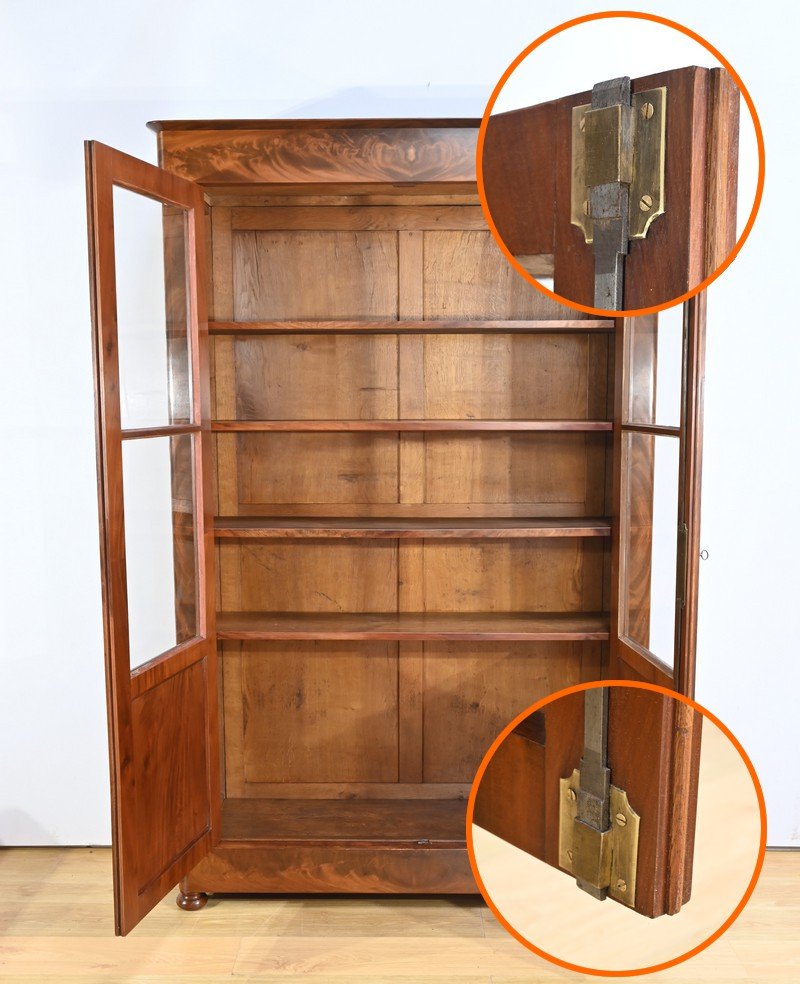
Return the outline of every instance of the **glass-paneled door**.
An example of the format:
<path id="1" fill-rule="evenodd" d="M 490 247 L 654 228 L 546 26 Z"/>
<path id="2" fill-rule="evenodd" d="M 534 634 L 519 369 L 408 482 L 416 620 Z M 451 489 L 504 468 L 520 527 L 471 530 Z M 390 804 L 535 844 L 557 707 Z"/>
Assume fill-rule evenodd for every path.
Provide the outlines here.
<path id="1" fill-rule="evenodd" d="M 102 145 L 86 144 L 97 395 L 99 411 L 98 445 L 107 675 L 111 745 L 112 801 L 117 931 L 125 934 L 208 851 L 218 827 L 219 791 L 213 581 L 213 525 L 209 479 L 206 326 L 203 298 L 203 196 L 198 186 Z"/>

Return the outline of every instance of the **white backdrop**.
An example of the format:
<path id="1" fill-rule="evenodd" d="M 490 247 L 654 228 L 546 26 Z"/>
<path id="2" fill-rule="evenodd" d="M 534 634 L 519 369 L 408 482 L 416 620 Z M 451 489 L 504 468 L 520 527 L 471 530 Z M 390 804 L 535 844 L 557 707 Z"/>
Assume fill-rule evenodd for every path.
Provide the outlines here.
<path id="1" fill-rule="evenodd" d="M 480 115 L 493 85 L 514 55 L 558 20 L 603 8 L 595 3 L 532 4 L 530 0 L 439 0 L 316 2 L 138 0 L 132 3 L 1 0 L 0 25 L 2 214 L 3 336 L 0 376 L 2 452 L 0 577 L 2 686 L 0 690 L 0 844 L 103 844 L 110 839 L 105 726 L 82 139 L 91 137 L 155 162 L 155 138 L 143 125 L 152 118 L 309 116 Z M 702 543 L 711 556 L 702 566 L 698 698 L 731 727 L 752 755 L 766 791 L 772 845 L 800 844 L 800 767 L 793 751 L 800 743 L 798 644 L 796 640 L 798 449 L 795 369 L 800 363 L 797 318 L 789 298 L 796 287 L 796 233 L 790 223 L 799 140 L 784 94 L 794 90 L 798 7 L 790 2 L 761 3 L 757 18 L 749 1 L 674 2 L 640 7 L 686 22 L 722 50 L 744 77 L 759 109 L 768 149 L 765 200 L 753 234 L 734 266 L 710 289 Z M 564 60 L 553 93 L 575 92 L 576 68 Z"/>

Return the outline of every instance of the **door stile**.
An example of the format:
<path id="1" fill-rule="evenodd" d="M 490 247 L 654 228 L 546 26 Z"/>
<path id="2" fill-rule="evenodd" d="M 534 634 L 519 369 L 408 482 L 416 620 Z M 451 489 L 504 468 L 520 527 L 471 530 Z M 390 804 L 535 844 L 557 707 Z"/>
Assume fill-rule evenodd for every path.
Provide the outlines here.
<path id="1" fill-rule="evenodd" d="M 685 347 L 681 429 L 680 477 L 679 481 L 680 497 L 679 522 L 686 526 L 686 557 L 677 630 L 674 680 L 676 691 L 690 697 L 694 697 L 696 670 L 696 654 L 700 543 L 700 515 L 703 438 L 703 414 L 706 328 L 706 294 L 702 292 L 685 304 L 684 315 Z"/>

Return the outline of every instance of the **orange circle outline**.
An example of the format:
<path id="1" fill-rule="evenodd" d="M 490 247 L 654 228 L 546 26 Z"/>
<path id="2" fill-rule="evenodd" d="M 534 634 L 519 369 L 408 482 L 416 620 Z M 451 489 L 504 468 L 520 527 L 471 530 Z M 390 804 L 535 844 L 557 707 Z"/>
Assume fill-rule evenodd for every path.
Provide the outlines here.
<path id="1" fill-rule="evenodd" d="M 739 741 L 723 722 L 699 703 L 666 687 L 638 681 L 615 679 L 581 684 L 565 688 L 534 703 L 514 718 L 494 740 L 481 761 L 471 788 L 466 814 L 466 834 L 468 857 L 472 872 L 481 894 L 494 915 L 505 929 L 526 948 L 549 962 L 571 971 L 601 977 L 633 977 L 665 970 L 687 960 L 703 951 L 726 932 L 743 911 L 755 888 L 763 866 L 766 852 L 767 824 L 766 806 L 760 782 L 752 762 Z M 682 701 L 716 725 L 734 746 L 747 768 L 754 786 L 759 807 L 761 830 L 758 855 L 752 876 L 742 897 L 731 913 L 718 929 L 706 939 L 686 952 L 669 960 L 641 968 L 618 970 L 602 970 L 571 963 L 553 955 L 531 943 L 509 924 L 492 900 L 482 880 L 475 857 L 472 830 L 475 801 L 480 782 L 488 765 L 502 742 L 520 722 L 543 706 L 569 695 L 605 686 L 623 686 L 660 693 Z"/>
<path id="2" fill-rule="evenodd" d="M 542 35 L 523 50 L 509 65 L 492 91 L 482 117 L 477 138 L 476 171 L 479 198 L 483 212 L 495 241 L 516 271 L 535 288 L 556 301 L 576 310 L 599 317 L 635 317 L 655 313 L 685 302 L 709 286 L 727 269 L 740 252 L 752 229 L 762 201 L 765 173 L 765 153 L 762 126 L 752 98 L 741 78 L 727 59 L 702 36 L 679 23 L 658 15 L 637 11 L 621 11 L 615 10 L 584 15 L 565 22 Z M 610 311 L 580 304 L 554 292 L 542 285 L 519 264 L 502 239 L 491 215 L 484 189 L 482 162 L 484 141 L 490 115 L 498 96 L 511 74 L 530 53 L 546 41 L 571 27 L 592 21 L 623 17 L 650 21 L 679 31 L 709 51 L 732 77 L 748 107 L 755 131 L 759 164 L 755 198 L 745 227 L 724 262 L 694 288 L 664 303 L 642 308 L 618 311 Z"/>

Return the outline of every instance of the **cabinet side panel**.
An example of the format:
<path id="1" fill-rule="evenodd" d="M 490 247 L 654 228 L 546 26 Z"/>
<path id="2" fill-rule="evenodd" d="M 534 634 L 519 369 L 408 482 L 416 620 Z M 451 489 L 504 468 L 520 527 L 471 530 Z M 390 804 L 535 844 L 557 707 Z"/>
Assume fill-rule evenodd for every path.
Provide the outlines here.
<path id="1" fill-rule="evenodd" d="M 545 855 L 545 799 L 543 795 L 545 779 L 545 746 L 512 732 L 499 747 L 484 772 L 474 804 L 473 822 L 506 841 L 542 860 Z"/>

